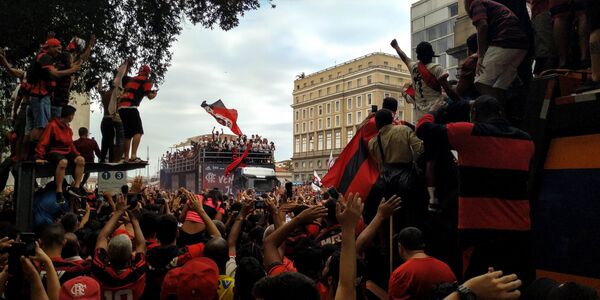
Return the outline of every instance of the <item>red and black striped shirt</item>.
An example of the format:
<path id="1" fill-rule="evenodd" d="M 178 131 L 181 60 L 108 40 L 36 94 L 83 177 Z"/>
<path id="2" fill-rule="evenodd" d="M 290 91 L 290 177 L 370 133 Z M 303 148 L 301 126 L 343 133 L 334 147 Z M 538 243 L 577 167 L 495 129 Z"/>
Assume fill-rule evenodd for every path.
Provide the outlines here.
<path id="1" fill-rule="evenodd" d="M 500 119 L 484 123 L 470 123 L 466 122 L 450 123 L 446 125 L 434 123 L 435 119 L 432 114 L 427 114 L 419 122 L 417 128 L 417 136 L 422 139 L 431 139 L 442 140 L 458 152 L 458 160 L 460 181 L 458 227 L 461 230 L 530 231 L 530 207 L 527 186 L 530 162 L 534 152 L 534 145 L 529 135 L 523 131 L 510 126 L 507 121 Z"/>
<path id="2" fill-rule="evenodd" d="M 144 96 L 147 96 L 152 90 L 152 82 L 146 77 L 148 76 L 139 75 L 128 79 L 124 89 L 123 93 L 120 98 L 119 104 L 119 108 L 130 107 L 138 107 L 140 104 Z"/>
<path id="3" fill-rule="evenodd" d="M 130 266 L 122 270 L 117 270 L 112 267 L 110 263 L 107 250 L 102 248 L 98 248 L 95 253 L 91 269 L 92 276 L 98 281 L 101 287 L 103 300 L 124 299 L 131 299 L 136 300 L 141 298 L 145 289 L 147 264 L 143 253 L 136 253 L 131 262 Z"/>
<path id="4" fill-rule="evenodd" d="M 39 53 L 27 72 L 27 81 L 31 87 L 29 91 L 32 96 L 39 97 L 44 97 L 52 94 L 56 86 L 55 80 L 51 77 L 49 69 L 55 68 L 54 64 L 55 62 L 54 58 L 47 53 L 43 51 Z"/>
<path id="5" fill-rule="evenodd" d="M 469 15 L 475 27 L 481 20 L 486 20 L 488 25 L 488 35 L 489 45 L 503 48 L 520 49 L 529 49 L 529 40 L 524 28 L 522 28 L 520 20 L 510 9 L 503 5 L 494 1 L 488 0 L 473 0 L 469 10 Z"/>

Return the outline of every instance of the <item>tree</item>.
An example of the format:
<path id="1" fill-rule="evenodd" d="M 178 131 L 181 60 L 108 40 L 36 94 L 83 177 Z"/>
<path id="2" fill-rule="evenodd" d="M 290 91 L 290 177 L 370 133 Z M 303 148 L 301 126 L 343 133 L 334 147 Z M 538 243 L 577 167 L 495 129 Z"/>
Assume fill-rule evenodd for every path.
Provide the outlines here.
<path id="1" fill-rule="evenodd" d="M 53 0 L 16 0 L 0 2 L 0 47 L 7 48 L 6 54 L 11 63 L 25 70 L 45 40 L 48 32 L 53 31 L 65 47 L 74 35 L 87 40 L 92 33 L 97 36 L 97 43 L 88 62 L 82 66 L 73 87 L 74 91 L 85 92 L 85 85 L 97 78 L 111 79 L 113 71 L 124 58 L 133 57 L 138 63 L 144 62 L 153 68 L 153 80 L 158 83 L 162 81 L 172 58 L 171 46 L 181 32 L 184 22 L 188 21 L 212 29 L 217 25 L 224 30 L 229 30 L 239 25 L 239 19 L 246 12 L 260 7 L 259 0 L 79 0 L 75 1 Z M 14 81 L 9 78 L 5 72 L 0 72 L 0 99 L 7 99 L 14 88 Z M 0 128 L 6 128 L 7 119 L 6 108 L 11 104 L 3 103 L 0 107 Z"/>

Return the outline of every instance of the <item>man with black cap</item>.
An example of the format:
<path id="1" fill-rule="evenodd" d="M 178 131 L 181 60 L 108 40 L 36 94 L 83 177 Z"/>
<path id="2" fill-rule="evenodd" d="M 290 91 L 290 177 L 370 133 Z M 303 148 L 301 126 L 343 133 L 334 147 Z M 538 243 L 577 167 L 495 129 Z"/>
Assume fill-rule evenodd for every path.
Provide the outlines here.
<path id="1" fill-rule="evenodd" d="M 145 96 L 152 101 L 157 95 L 157 91 L 152 89 L 152 83 L 149 79 L 151 72 L 150 66 L 142 65 L 139 70 L 138 75 L 128 79 L 118 105 L 118 110 L 124 129 L 125 144 L 124 147 L 124 156 L 125 162 L 136 163 L 144 163 L 137 155 L 137 150 L 144 132 L 143 129 L 138 107 Z"/>
<path id="2" fill-rule="evenodd" d="M 436 124 L 440 108 L 444 106 L 442 100 L 431 107 L 432 111 L 419 121 L 417 127 L 417 136 L 422 139 L 433 139 L 442 147 L 450 147 L 458 152 L 459 180 L 458 226 L 460 247 L 463 253 L 465 280 L 486 272 L 489 266 L 508 274 L 515 273 L 523 282 L 523 286 L 527 286 L 535 277 L 535 270 L 532 259 L 530 208 L 527 182 L 528 182 L 530 162 L 534 152 L 534 144 L 527 133 L 510 125 L 504 116 L 502 106 L 498 100 L 489 96 L 481 96 L 472 104 L 470 115 L 472 122 L 460 122 L 444 124 Z"/>

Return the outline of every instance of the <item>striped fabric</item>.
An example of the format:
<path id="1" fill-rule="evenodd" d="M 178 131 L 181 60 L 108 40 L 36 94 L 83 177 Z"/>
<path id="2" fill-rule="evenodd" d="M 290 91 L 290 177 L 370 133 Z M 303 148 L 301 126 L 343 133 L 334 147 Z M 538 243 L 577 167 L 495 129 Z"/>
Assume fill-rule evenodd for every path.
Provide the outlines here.
<path id="1" fill-rule="evenodd" d="M 488 0 L 474 0 L 470 6 L 469 15 L 474 25 L 477 26 L 482 20 L 486 20 L 488 25 L 488 35 L 489 45 L 503 48 L 520 49 L 529 49 L 529 40 L 526 33 L 522 27 L 518 18 L 512 11 L 505 6 L 494 1 Z"/>

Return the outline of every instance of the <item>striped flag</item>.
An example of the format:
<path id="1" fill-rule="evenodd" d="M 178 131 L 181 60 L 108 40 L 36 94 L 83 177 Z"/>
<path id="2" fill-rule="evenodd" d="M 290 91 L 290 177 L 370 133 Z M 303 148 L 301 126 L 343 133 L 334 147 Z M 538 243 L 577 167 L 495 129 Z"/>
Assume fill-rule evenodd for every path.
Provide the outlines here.
<path id="1" fill-rule="evenodd" d="M 334 162 L 335 162 L 333 157 L 332 150 L 330 152 L 330 156 L 328 162 L 327 161 L 328 170 L 332 168 L 334 164 Z"/>
<path id="2" fill-rule="evenodd" d="M 314 190 L 318 192 L 319 190 L 320 192 L 320 187 L 322 186 L 321 181 L 321 179 L 317 173 L 315 169 L 313 175 L 313 180 L 311 185 L 313 189 Z"/>

